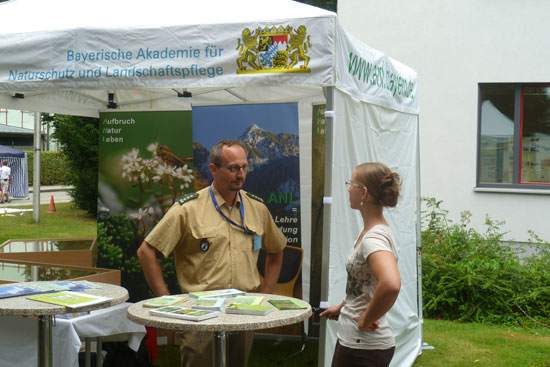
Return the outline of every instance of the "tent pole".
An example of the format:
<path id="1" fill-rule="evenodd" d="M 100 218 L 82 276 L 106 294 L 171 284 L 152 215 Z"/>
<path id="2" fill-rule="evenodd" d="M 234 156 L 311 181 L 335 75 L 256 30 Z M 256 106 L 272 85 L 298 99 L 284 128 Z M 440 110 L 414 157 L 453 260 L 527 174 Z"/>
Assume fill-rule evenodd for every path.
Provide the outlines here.
<path id="1" fill-rule="evenodd" d="M 41 152 L 40 148 L 41 138 L 41 133 L 40 129 L 41 121 L 41 116 L 40 112 L 35 112 L 34 117 L 34 142 L 33 169 L 33 218 L 35 223 L 38 223 L 40 220 L 40 180 L 41 158 Z"/>
<path id="2" fill-rule="evenodd" d="M 417 122 L 416 131 L 417 135 L 416 162 L 416 219 L 417 250 L 416 252 L 417 258 L 417 309 L 420 326 L 420 343 L 421 347 L 418 353 L 419 356 L 424 348 L 423 333 L 423 306 L 422 283 L 422 262 L 421 223 L 422 218 L 421 214 L 422 202 L 421 194 L 420 159 L 420 142 L 419 119 L 417 116 Z"/>
<path id="3" fill-rule="evenodd" d="M 324 198 L 332 198 L 332 174 L 333 152 L 333 133 L 334 111 L 334 87 L 324 87 L 326 103 L 326 111 L 331 113 L 325 113 L 325 163 L 324 186 Z M 331 205 L 323 199 L 323 227 L 321 269 L 321 290 L 320 298 L 321 302 L 328 301 L 329 275 L 330 239 L 331 209 Z M 318 360 L 318 366 L 325 366 L 325 357 L 327 325 L 327 319 L 323 317 L 320 321 Z"/>

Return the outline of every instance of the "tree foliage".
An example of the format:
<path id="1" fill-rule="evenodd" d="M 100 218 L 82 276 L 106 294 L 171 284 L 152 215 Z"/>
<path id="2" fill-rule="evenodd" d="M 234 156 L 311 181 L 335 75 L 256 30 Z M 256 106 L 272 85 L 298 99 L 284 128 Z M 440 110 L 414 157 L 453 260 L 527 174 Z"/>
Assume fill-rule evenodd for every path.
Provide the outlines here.
<path id="1" fill-rule="evenodd" d="M 62 152 L 63 150 L 70 166 L 69 178 L 70 184 L 75 188 L 70 192 L 76 206 L 86 211 L 91 215 L 97 215 L 98 171 L 98 119 L 93 118 L 63 115 L 56 115 L 53 124 L 55 129 L 54 136 L 60 143 Z"/>
<path id="2" fill-rule="evenodd" d="M 299 2 L 307 4 L 321 8 L 335 12 L 337 11 L 337 0 L 296 0 Z"/>

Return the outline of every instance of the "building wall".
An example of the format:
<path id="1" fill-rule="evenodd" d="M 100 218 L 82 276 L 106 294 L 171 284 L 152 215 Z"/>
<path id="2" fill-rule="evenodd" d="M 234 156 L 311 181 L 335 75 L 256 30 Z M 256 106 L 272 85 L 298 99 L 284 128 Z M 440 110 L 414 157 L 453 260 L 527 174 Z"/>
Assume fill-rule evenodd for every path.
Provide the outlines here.
<path id="1" fill-rule="evenodd" d="M 0 144 L 22 150 L 33 150 L 34 142 L 33 132 L 34 130 L 34 112 L 29 111 L 13 110 L 4 109 L 0 105 L 0 125 L 10 126 L 20 128 L 27 129 L 30 131 L 30 135 L 17 135 L 0 133 Z M 43 136 L 42 137 L 42 149 L 45 151 L 59 151 L 59 145 L 57 141 L 50 136 L 49 146 L 46 145 L 47 134 L 52 134 L 54 130 L 51 126 L 49 133 L 44 125 L 41 128 Z"/>
<path id="2" fill-rule="evenodd" d="M 550 242 L 550 190 L 545 190 L 543 194 L 530 194 L 520 190 L 514 193 L 494 192 L 476 192 L 477 127 L 478 121 L 478 83 L 493 82 L 550 82 L 550 48 L 548 44 L 550 3 L 545 0 L 533 0 L 526 2 L 508 0 L 490 1 L 468 0 L 414 0 L 338 0 L 338 14 L 341 24 L 357 38 L 419 72 L 421 183 L 422 195 L 443 200 L 442 206 L 449 211 L 452 220 L 458 220 L 462 211 L 467 210 L 472 213 L 472 225 L 479 231 L 485 231 L 484 223 L 486 214 L 493 219 L 506 221 L 503 229 L 509 232 L 505 239 L 525 241 L 529 238 L 527 230 L 531 229 L 545 240 Z"/>
<path id="3" fill-rule="evenodd" d="M 34 140 L 32 135 L 28 136 L 29 135 L 6 135 L 0 133 L 0 145 L 6 146 L 12 148 L 24 151 L 33 151 L 33 140 Z"/>
<path id="4" fill-rule="evenodd" d="M 0 108 L 0 124 L 29 129 L 34 130 L 34 112 L 17 110 L 9 110 Z"/>

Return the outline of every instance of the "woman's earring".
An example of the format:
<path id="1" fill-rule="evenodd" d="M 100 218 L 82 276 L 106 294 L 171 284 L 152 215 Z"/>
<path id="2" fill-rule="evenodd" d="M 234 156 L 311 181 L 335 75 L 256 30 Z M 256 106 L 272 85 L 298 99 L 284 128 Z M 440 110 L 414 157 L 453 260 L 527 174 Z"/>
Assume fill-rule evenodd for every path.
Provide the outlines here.
<path id="1" fill-rule="evenodd" d="M 360 204 L 360 206 L 363 206 L 363 201 L 361 201 Z"/>

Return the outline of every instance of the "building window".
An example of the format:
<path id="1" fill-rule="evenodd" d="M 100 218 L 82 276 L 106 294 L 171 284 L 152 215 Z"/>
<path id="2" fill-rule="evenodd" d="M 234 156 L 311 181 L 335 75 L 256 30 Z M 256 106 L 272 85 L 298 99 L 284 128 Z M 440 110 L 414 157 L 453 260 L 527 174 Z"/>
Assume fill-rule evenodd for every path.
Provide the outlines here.
<path id="1" fill-rule="evenodd" d="M 478 168 L 477 177 L 477 187 L 499 187 L 545 189 L 550 191 L 550 84 L 545 85 L 519 84 L 479 84 L 479 93 Z"/>

